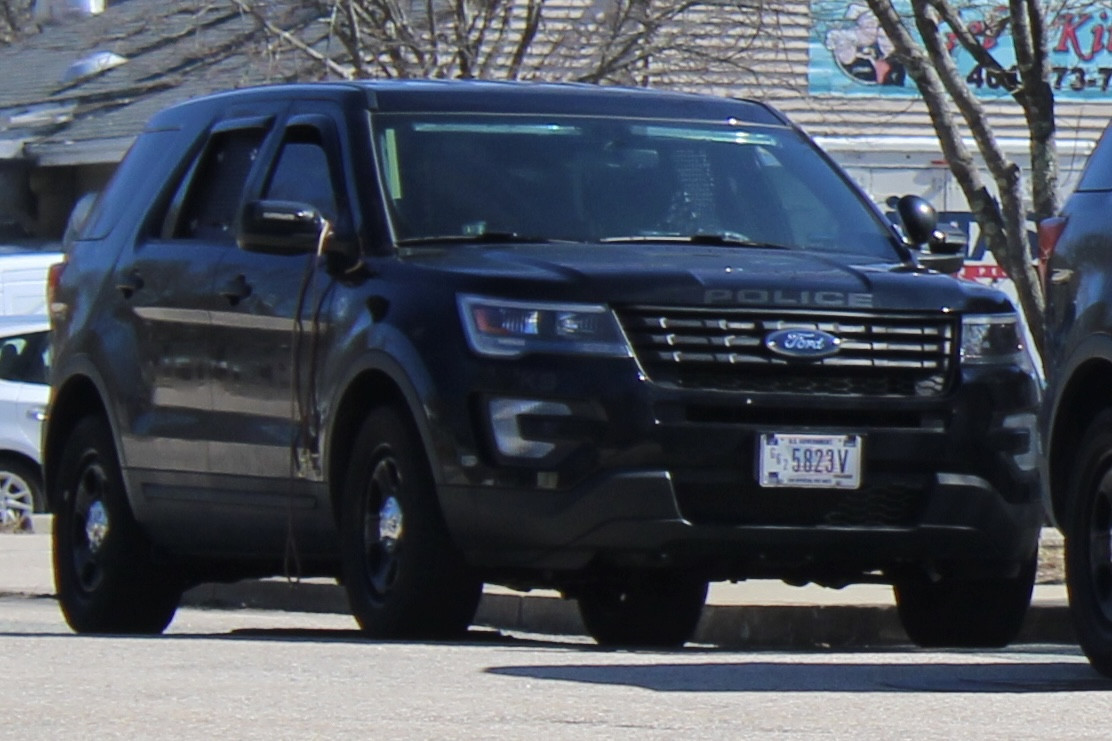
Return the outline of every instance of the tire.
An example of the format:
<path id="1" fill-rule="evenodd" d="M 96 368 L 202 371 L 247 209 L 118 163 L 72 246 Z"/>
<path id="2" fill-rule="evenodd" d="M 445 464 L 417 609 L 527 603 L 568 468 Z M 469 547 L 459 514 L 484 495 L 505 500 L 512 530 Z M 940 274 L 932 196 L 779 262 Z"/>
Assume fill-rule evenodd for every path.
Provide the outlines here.
<path id="1" fill-rule="evenodd" d="M 439 508 L 434 481 L 418 434 L 409 418 L 389 406 L 371 411 L 356 440 L 343 494 L 341 525 L 343 582 L 353 614 L 366 636 L 385 639 L 451 639 L 464 635 L 475 614 L 483 587 L 451 540 Z"/>
<path id="2" fill-rule="evenodd" d="M 45 511 L 41 474 L 36 468 L 20 461 L 11 459 L 0 460 L 0 530 L 15 531 L 31 530 L 33 526 L 31 515 Z"/>
<path id="3" fill-rule="evenodd" d="M 1064 527 L 1066 580 L 1071 614 L 1081 647 L 1094 669 L 1107 677 L 1112 677 L 1112 412 L 1106 411 L 1097 417 L 1087 430 L 1078 448 L 1063 521 Z"/>
<path id="4" fill-rule="evenodd" d="M 908 577 L 897 582 L 894 591 L 899 618 L 909 638 L 919 646 L 927 648 L 999 648 L 1009 645 L 1018 635 L 1029 606 L 1037 568 L 1037 553 L 1020 565 L 1016 575 L 1009 577 L 974 579 L 949 578 L 933 581 L 925 576 Z"/>
<path id="5" fill-rule="evenodd" d="M 152 547 L 135 520 L 129 506 L 110 430 L 100 417 L 87 417 L 78 423 L 62 449 L 56 482 L 58 509 L 54 516 L 53 555 L 56 590 L 66 622 L 78 633 L 156 634 L 162 632 L 173 618 L 181 597 L 181 588 L 172 575 L 157 568 L 152 558 Z"/>
<path id="6" fill-rule="evenodd" d="M 589 635 L 601 646 L 617 647 L 678 648 L 693 637 L 705 603 L 708 585 L 706 581 L 664 573 L 647 573 L 624 583 L 602 582 L 588 586 L 577 597 L 580 614 Z"/>

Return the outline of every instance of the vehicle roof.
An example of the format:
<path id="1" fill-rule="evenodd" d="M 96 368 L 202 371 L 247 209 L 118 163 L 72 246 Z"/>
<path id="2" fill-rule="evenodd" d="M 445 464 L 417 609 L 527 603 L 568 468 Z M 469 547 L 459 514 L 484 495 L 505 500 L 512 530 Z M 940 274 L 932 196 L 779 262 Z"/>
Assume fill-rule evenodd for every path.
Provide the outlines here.
<path id="1" fill-rule="evenodd" d="M 50 321 L 48 316 L 44 315 L 0 315 L 0 338 L 35 332 L 46 331 L 50 329 Z"/>
<path id="2" fill-rule="evenodd" d="M 62 254 L 59 243 L 52 243 L 48 246 L 43 246 L 0 243 L 0 257 L 17 256 L 32 256 L 47 255 L 54 258 L 60 258 Z"/>
<path id="3" fill-rule="evenodd" d="M 630 87 L 606 86 L 583 83 L 555 83 L 473 80 L 390 79 L 342 82 L 294 83 L 245 88 L 196 99 L 168 109 L 174 111 L 193 106 L 206 106 L 218 101 L 230 103 L 254 100 L 334 97 L 338 99 L 361 97 L 370 109 L 383 112 L 484 112 L 605 115 L 691 120 L 723 120 L 731 118 L 746 122 L 768 125 L 791 125 L 787 118 L 770 106 L 757 101 Z"/>
<path id="4" fill-rule="evenodd" d="M 46 264 L 56 263 L 64 257 L 60 250 L 54 249 L 37 249 L 12 245 L 0 245 L 0 259 L 9 263 L 21 260 L 33 264 L 41 263 Z"/>

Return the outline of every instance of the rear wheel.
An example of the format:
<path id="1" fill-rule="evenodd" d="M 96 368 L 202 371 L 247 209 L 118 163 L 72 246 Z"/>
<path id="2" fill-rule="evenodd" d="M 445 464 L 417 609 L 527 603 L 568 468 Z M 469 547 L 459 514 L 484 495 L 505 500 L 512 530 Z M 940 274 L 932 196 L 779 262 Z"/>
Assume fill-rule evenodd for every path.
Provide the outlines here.
<path id="1" fill-rule="evenodd" d="M 45 511 L 42 488 L 41 475 L 37 469 L 21 461 L 12 459 L 0 460 L 0 530 L 17 531 L 32 529 L 32 514 Z"/>
<path id="2" fill-rule="evenodd" d="M 1070 609 L 1081 647 L 1095 670 L 1112 678 L 1112 412 L 1105 412 L 1098 417 L 1086 433 L 1080 445 L 1070 489 L 1069 508 L 1064 517 L 1066 578 Z"/>
<path id="3" fill-rule="evenodd" d="M 680 647 L 694 635 L 706 599 L 707 581 L 665 573 L 647 573 L 624 582 L 600 582 L 587 587 L 577 595 L 579 610 L 588 633 L 599 645 L 612 646 L 667 648 Z"/>
<path id="4" fill-rule="evenodd" d="M 57 478 L 58 492 L 53 534 L 53 554 L 56 589 L 63 613 L 70 627 L 81 633 L 160 633 L 175 615 L 182 591 L 177 581 L 153 563 L 153 549 L 130 511 L 109 426 L 98 416 L 83 419 L 74 429 L 62 451 Z"/>
<path id="5" fill-rule="evenodd" d="M 919 646 L 935 648 L 959 647 L 996 648 L 1008 645 L 1018 634 L 1030 602 L 1037 566 L 1037 557 L 1033 556 L 1021 564 L 1015 576 L 978 579 L 947 578 L 939 580 L 931 580 L 923 574 L 898 581 L 894 590 L 899 618 L 910 639 Z"/>
<path id="6" fill-rule="evenodd" d="M 365 633 L 376 638 L 443 639 L 463 635 L 472 621 L 483 587 L 452 543 L 438 506 L 434 481 L 419 436 L 410 420 L 392 408 L 379 408 L 370 414 L 357 437 L 345 486 L 342 516 L 343 580 L 354 615 Z"/>

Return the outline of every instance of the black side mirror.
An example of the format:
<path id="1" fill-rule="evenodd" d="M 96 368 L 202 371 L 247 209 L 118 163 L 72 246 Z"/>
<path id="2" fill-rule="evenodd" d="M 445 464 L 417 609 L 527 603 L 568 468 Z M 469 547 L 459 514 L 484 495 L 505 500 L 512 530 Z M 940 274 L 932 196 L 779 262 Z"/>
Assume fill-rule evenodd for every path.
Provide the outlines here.
<path id="1" fill-rule="evenodd" d="M 302 254 L 317 251 L 325 221 L 317 208 L 307 203 L 267 200 L 248 203 L 243 211 L 236 241 L 242 249 L 283 254 Z"/>
<path id="2" fill-rule="evenodd" d="M 906 195 L 898 199 L 895 206 L 909 241 L 915 245 L 929 249 L 919 254 L 919 261 L 924 266 L 942 273 L 955 274 L 960 271 L 964 263 L 968 239 L 964 233 L 957 229 L 939 230 L 937 213 L 929 202 L 921 197 L 912 195 Z"/>
<path id="3" fill-rule="evenodd" d="M 942 238 L 930 242 L 931 252 L 936 254 L 957 255 L 966 255 L 969 242 L 967 233 L 956 225 L 949 224 L 943 226 L 935 235 Z"/>
<path id="4" fill-rule="evenodd" d="M 922 245 L 929 244 L 936 239 L 936 232 L 938 221 L 937 213 L 931 204 L 923 198 L 915 195 L 905 195 L 897 201 L 896 208 L 905 232 L 909 241 L 916 245 Z"/>

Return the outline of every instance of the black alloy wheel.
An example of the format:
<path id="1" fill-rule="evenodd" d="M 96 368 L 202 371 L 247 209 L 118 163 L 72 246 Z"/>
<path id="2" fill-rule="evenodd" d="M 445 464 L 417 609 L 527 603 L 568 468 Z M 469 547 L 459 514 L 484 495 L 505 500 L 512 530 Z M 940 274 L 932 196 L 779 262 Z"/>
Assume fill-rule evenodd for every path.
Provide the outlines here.
<path id="1" fill-rule="evenodd" d="M 342 527 L 343 580 L 351 608 L 365 635 L 377 638 L 451 639 L 462 636 L 472 621 L 483 587 L 453 544 L 439 509 L 435 486 L 419 437 L 409 417 L 388 406 L 371 411 L 356 440 L 343 494 Z"/>
<path id="2" fill-rule="evenodd" d="M 968 579 L 951 577 L 934 580 L 923 574 L 909 575 L 897 581 L 894 590 L 899 618 L 910 639 L 918 646 L 932 648 L 999 648 L 1010 644 L 1018 635 L 1030 603 L 1037 567 L 1037 552 L 1017 566 L 1016 574 L 1010 576 Z"/>
<path id="3" fill-rule="evenodd" d="M 129 633 L 154 634 L 162 632 L 172 620 L 180 600 L 181 588 L 173 574 L 155 564 L 152 547 L 131 513 L 108 424 L 100 417 L 87 417 L 76 425 L 65 445 L 58 470 L 59 506 L 54 518 L 53 555 L 56 588 L 60 605 L 68 624 L 78 633 Z"/>
<path id="4" fill-rule="evenodd" d="M 1112 679 L 1112 410 L 1099 415 L 1086 432 L 1078 449 L 1064 522 L 1066 579 L 1070 610 L 1081 647 L 1095 670 Z"/>
<path id="5" fill-rule="evenodd" d="M 650 571 L 618 581 L 603 581 L 586 586 L 576 595 L 581 616 L 588 633 L 599 645 L 611 647 L 677 648 L 691 639 L 695 633 L 705 603 L 708 586 L 707 581 L 682 574 Z"/>

